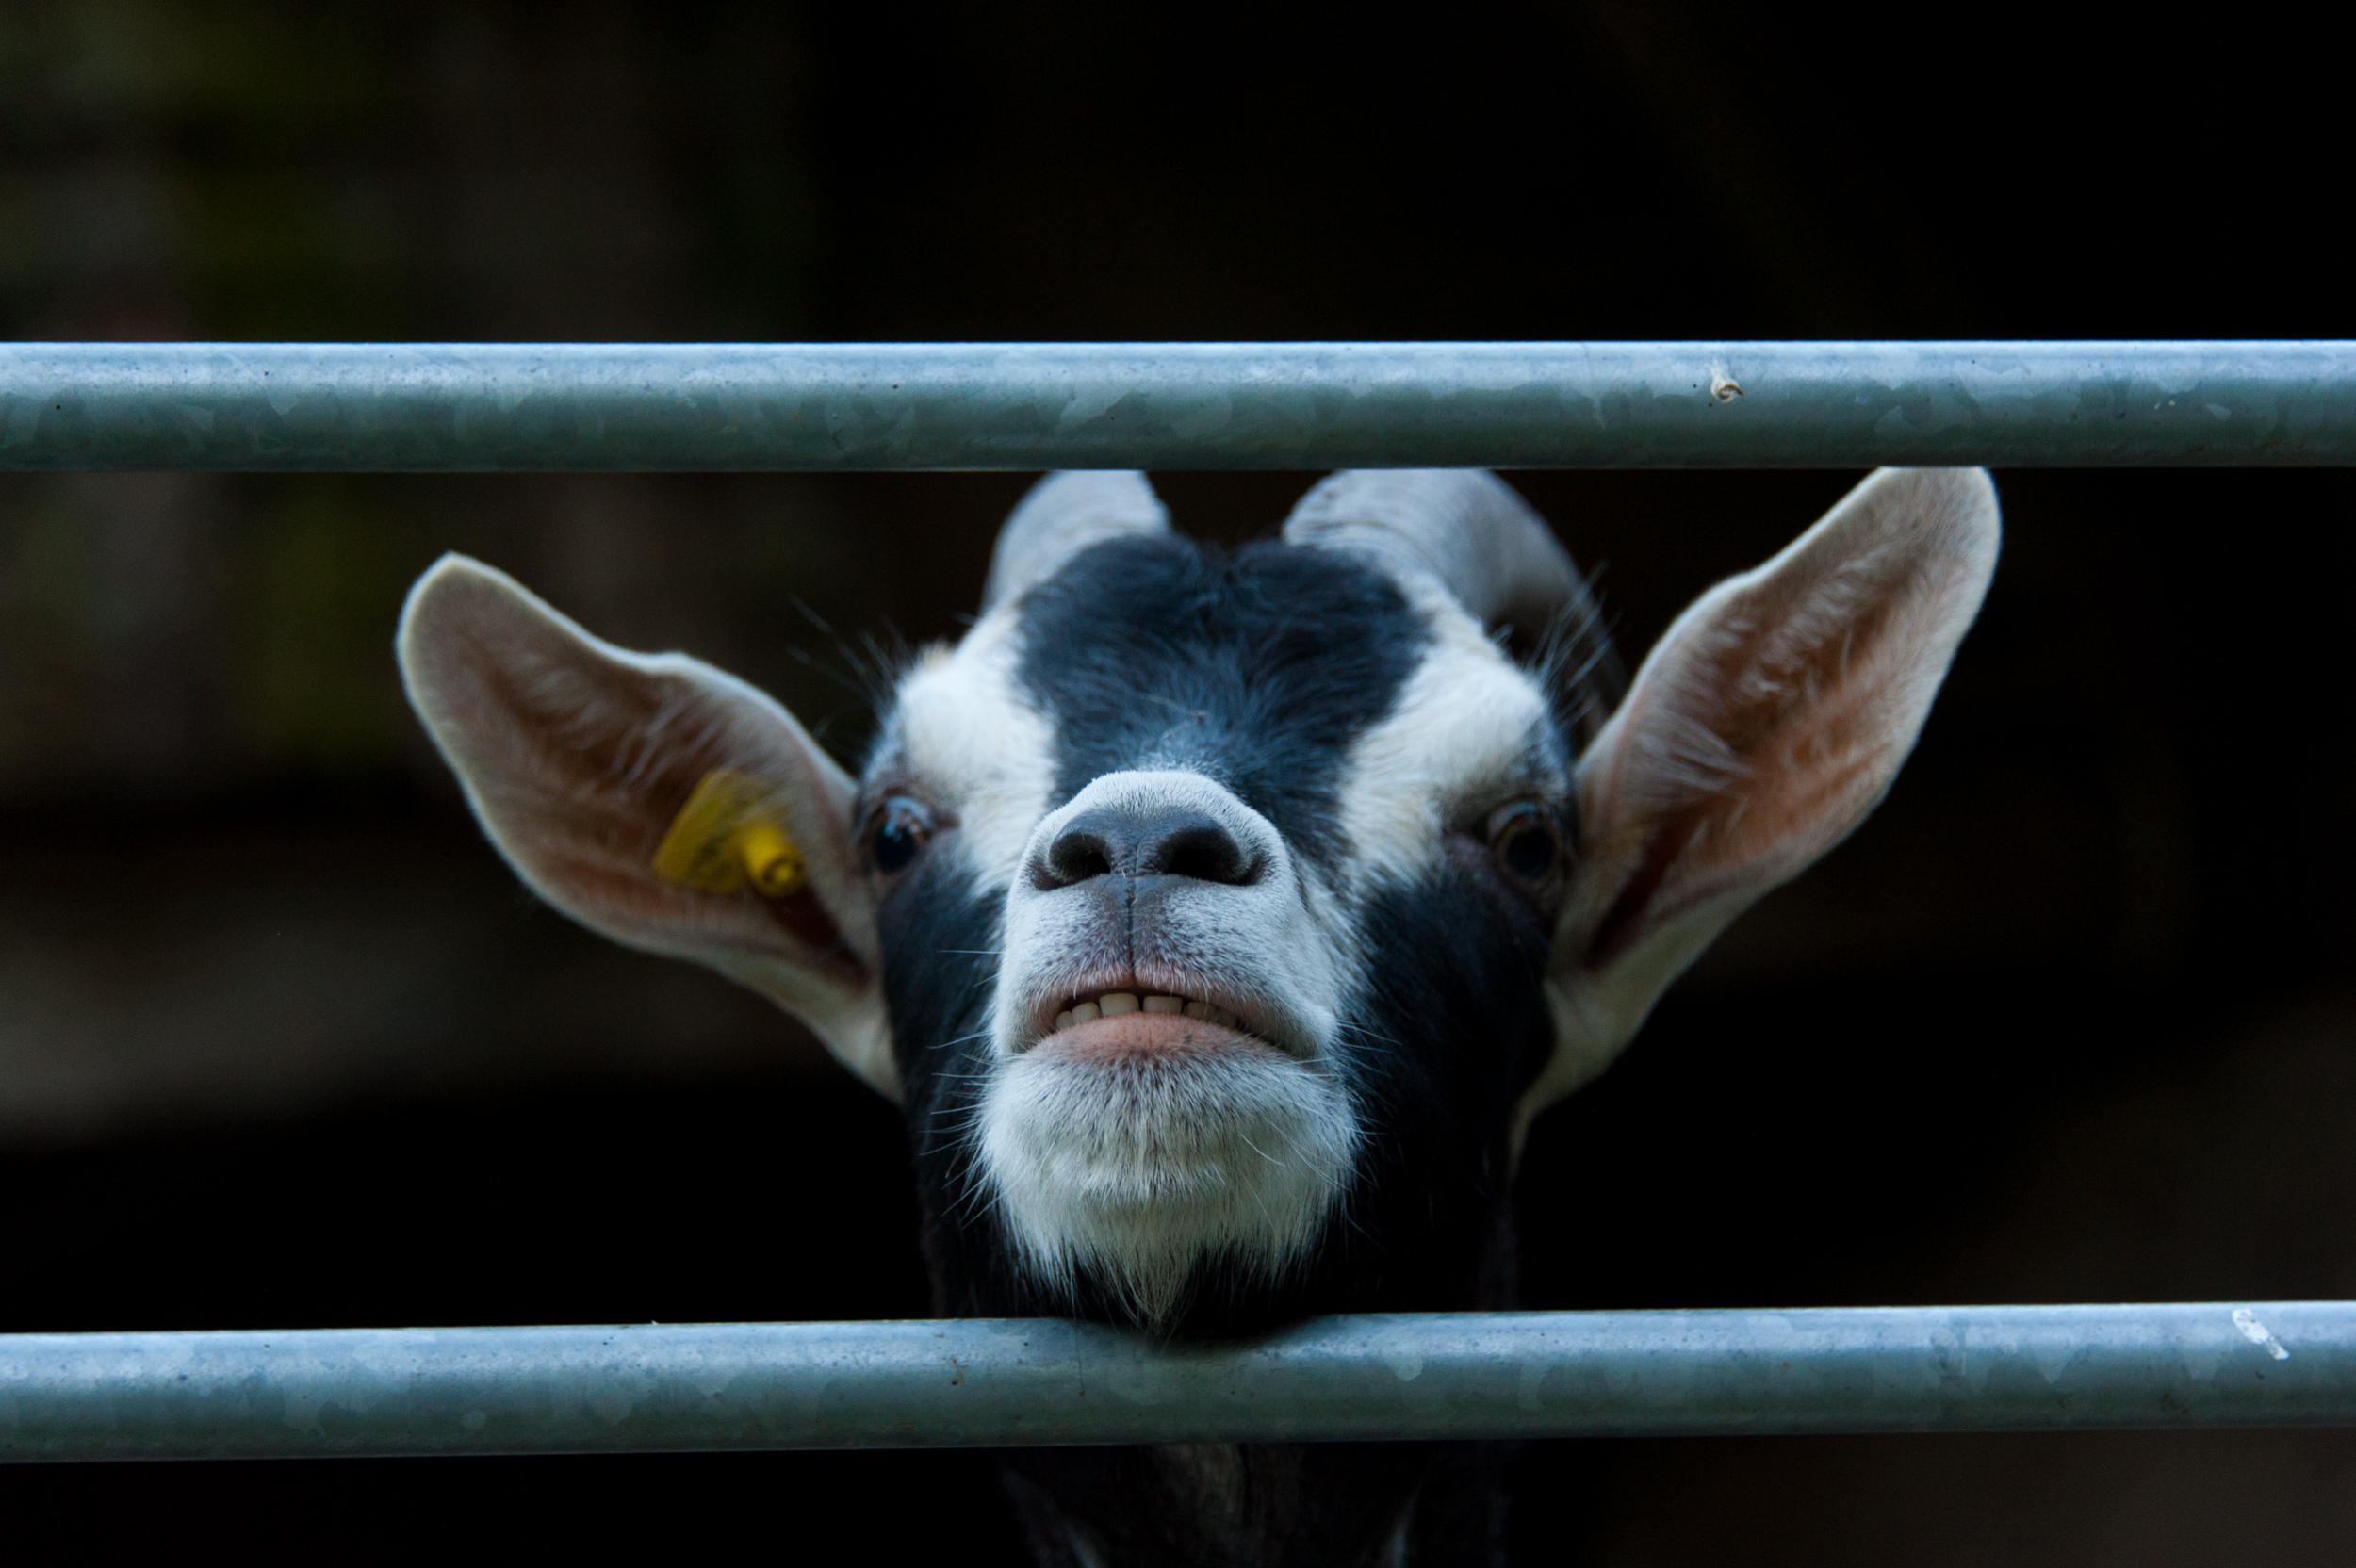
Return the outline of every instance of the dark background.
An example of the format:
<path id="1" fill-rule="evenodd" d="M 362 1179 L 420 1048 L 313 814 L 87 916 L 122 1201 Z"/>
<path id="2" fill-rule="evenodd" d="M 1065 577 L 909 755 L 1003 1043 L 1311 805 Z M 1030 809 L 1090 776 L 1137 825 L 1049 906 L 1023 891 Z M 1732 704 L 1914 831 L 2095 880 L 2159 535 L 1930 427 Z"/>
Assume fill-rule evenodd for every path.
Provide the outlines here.
<path id="1" fill-rule="evenodd" d="M 2266 8 L 2163 24 L 2157 12 L 1952 9 L 1871 19 L 1693 0 L 1422 11 L 811 5 L 0 3 L 0 337 L 901 339 L 2350 336 L 2341 57 Z M 400 700 L 387 642 L 405 584 L 445 547 L 485 556 L 616 641 L 691 649 L 767 685 L 855 759 L 866 663 L 959 629 L 1019 477 L 272 477 L 0 475 L 0 1330 L 845 1317 L 924 1312 L 897 1121 L 766 1005 L 714 978 L 608 948 L 530 903 L 483 844 Z M 1844 848 L 1731 931 L 1610 1076 L 1541 1123 L 1522 1184 L 1530 1305 L 1679 1305 L 2356 1297 L 2356 988 L 2349 986 L 2351 483 L 2346 473 L 2004 473 L 2009 540 L 1988 608 L 1890 803 Z M 2344 1562 L 2356 1556 L 2356 1441 L 2330 1433 L 1572 1443 L 1534 1447 L 1516 1470 L 1523 1559 L 1603 1564 Z M 10 1560 L 124 1560 L 202 1543 L 353 1561 L 722 1550 L 724 1542 L 1006 1562 L 1013 1547 L 979 1456 L 873 1455 L 34 1469 L 0 1474 Z M 1588 564 L 1632 656 L 1704 585 L 1775 550 L 1854 474 L 1516 475 Z M 1235 540 L 1270 527 L 1312 475 L 1165 477 L 1183 527 Z"/>

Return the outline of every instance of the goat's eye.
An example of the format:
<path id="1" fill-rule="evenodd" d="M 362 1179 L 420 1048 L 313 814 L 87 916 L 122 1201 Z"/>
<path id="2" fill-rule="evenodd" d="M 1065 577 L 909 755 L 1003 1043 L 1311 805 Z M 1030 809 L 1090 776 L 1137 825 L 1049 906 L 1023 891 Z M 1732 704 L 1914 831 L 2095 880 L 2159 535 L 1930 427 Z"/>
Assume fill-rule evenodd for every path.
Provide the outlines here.
<path id="1" fill-rule="evenodd" d="M 935 828 L 931 812 L 919 802 L 906 795 L 887 796 L 871 814 L 866 839 L 869 852 L 875 870 L 888 875 L 909 864 Z"/>
<path id="2" fill-rule="evenodd" d="M 1554 814 L 1537 803 L 1525 801 L 1503 806 L 1490 815 L 1487 825 L 1488 841 L 1499 869 L 1517 881 L 1533 888 L 1544 883 L 1555 871 L 1562 858 L 1561 838 Z"/>

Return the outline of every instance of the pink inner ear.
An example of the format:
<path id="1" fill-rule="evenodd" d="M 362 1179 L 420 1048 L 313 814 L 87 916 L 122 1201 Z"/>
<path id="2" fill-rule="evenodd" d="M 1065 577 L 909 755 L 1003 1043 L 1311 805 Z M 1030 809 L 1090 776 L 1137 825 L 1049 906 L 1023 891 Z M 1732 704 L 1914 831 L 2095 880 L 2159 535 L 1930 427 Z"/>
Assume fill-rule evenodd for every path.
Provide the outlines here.
<path id="1" fill-rule="evenodd" d="M 1714 738 L 1710 758 L 1693 757 L 1644 781 L 1653 804 L 1638 863 L 1596 931 L 1595 958 L 1607 961 L 1649 930 L 1698 906 L 1745 890 L 1756 893 L 1787 878 L 1837 841 L 1873 803 L 1893 768 L 1886 630 L 1890 610 L 1880 604 L 1852 623 L 1847 635 L 1808 645 L 1791 636 L 1792 628 L 1760 629 L 1755 622 L 1712 647 L 1694 677 L 1662 697 L 1687 710 L 1654 720 Z"/>
<path id="2" fill-rule="evenodd" d="M 1947 665 L 1983 595 L 1995 554 L 1996 518 L 1984 478 L 1884 472 L 1869 482 L 1775 563 L 1711 591 L 1673 629 L 1640 675 L 1592 800 L 1600 851 L 1628 868 L 1595 932 L 1592 961 L 1607 961 L 1685 913 L 1725 900 L 1732 908 L 1789 878 L 1842 839 L 1877 802 L 1911 747 Z"/>
<path id="3" fill-rule="evenodd" d="M 865 968 L 847 945 L 818 896 L 807 889 L 782 897 L 768 898 L 749 892 L 735 896 L 759 898 L 777 923 L 806 949 L 805 961 L 826 970 L 831 977 L 847 986 L 862 985 L 867 977 Z"/>
<path id="4" fill-rule="evenodd" d="M 1804 633 L 1822 629 L 1789 625 L 1763 631 L 1720 657 L 1728 699 L 1718 714 L 1701 720 L 1721 737 L 1738 770 L 1719 787 L 1693 801 L 1687 874 L 1708 885 L 1717 873 L 1790 862 L 1793 869 L 1831 845 L 1887 782 L 1893 739 L 1889 687 L 1897 671 L 1890 669 L 1896 604 L 1882 596 L 1857 606 L 1835 635 L 1810 639 Z M 1897 746 L 1911 743 L 1909 724 Z"/>
<path id="5" fill-rule="evenodd" d="M 682 674 L 614 658 L 526 611 L 488 585 L 452 582 L 440 622 L 435 683 L 493 833 L 535 886 L 561 907 L 618 937 L 674 952 L 708 945 L 761 951 L 789 948 L 794 959 L 848 988 L 865 984 L 866 971 L 820 897 L 808 886 L 784 897 L 701 892 L 665 881 L 651 869 L 664 832 L 708 773 L 727 767 L 769 774 L 788 764 Z"/>
<path id="6" fill-rule="evenodd" d="M 417 710 L 461 780 L 487 835 L 534 892 L 587 927 L 630 946 L 700 962 L 776 1001 L 811 1026 L 844 1065 L 890 1098 L 901 1092 L 876 985 L 873 892 L 849 837 L 854 785 L 783 708 L 732 677 L 680 654 L 639 655 L 603 643 L 495 569 L 451 555 L 420 578 L 404 607 L 397 645 L 405 687 Z M 661 856 L 665 838 L 704 781 L 715 773 L 749 776 L 748 808 L 761 818 L 728 824 L 728 853 L 742 852 L 753 874 L 741 883 Z M 767 897 L 761 885 L 794 890 Z"/>
<path id="7" fill-rule="evenodd" d="M 630 670 L 630 682 L 608 684 L 569 707 L 564 722 L 519 723 L 535 754 L 539 785 L 531 801 L 515 801 L 514 836 L 536 841 L 536 853 L 548 858 L 547 880 L 561 886 L 570 899 L 618 926 L 639 928 L 657 940 L 690 927 L 735 946 L 758 928 L 744 925 L 747 916 L 790 937 L 797 959 L 848 988 L 863 985 L 868 975 L 818 895 L 807 887 L 779 898 L 747 889 L 728 895 L 703 892 L 664 882 L 651 869 L 663 834 L 707 773 L 745 762 L 683 683 Z M 524 680 L 492 674 L 493 700 L 523 715 Z"/>

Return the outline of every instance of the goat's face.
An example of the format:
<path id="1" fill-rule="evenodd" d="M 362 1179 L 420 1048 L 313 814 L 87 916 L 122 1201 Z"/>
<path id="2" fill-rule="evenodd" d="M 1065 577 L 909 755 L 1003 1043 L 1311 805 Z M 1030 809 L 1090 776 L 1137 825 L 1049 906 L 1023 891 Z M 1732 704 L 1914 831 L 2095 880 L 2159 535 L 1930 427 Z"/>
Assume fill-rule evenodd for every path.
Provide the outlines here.
<path id="1" fill-rule="evenodd" d="M 971 1135 L 940 1177 L 987 1199 L 1030 1275 L 1062 1296 L 1091 1283 L 1143 1317 L 1166 1321 L 1201 1262 L 1249 1282 L 1293 1274 L 1362 1172 L 1369 1143 L 1445 1160 L 1435 1136 L 1479 1151 L 1501 1136 L 1512 1093 L 1533 1077 L 1548 1038 L 1541 982 L 1567 868 L 1572 747 L 1543 688 L 1444 593 L 1410 589 L 1350 553 L 1271 543 L 1225 557 L 1159 531 L 1092 543 L 995 607 L 960 646 L 920 664 L 904 684 L 860 792 L 870 863 L 889 867 L 880 908 L 886 989 L 912 1106 L 941 1140 Z"/>
<path id="2" fill-rule="evenodd" d="M 966 1311 L 1086 1310 L 1167 1326 L 1245 1324 L 1293 1310 L 1471 1305 L 1528 1117 L 1604 1066 L 1670 980 L 1737 910 L 1837 841 L 1876 800 L 1909 746 L 1994 563 L 1995 512 L 1984 476 L 1949 470 L 1876 476 L 1783 557 L 1710 594 L 1663 639 L 1616 713 L 1593 614 L 1565 557 L 1513 494 L 1484 473 L 1336 475 L 1301 504 L 1281 539 L 1222 555 L 1175 536 L 1137 475 L 1058 475 L 1035 491 L 1003 535 L 980 620 L 957 646 L 928 651 L 903 678 L 856 787 L 771 703 L 701 664 L 607 648 L 484 567 L 445 562 L 412 596 L 401 645 L 411 691 L 496 842 L 551 902 L 622 940 L 698 958 L 777 998 L 910 1115 L 943 1307 Z M 1518 666 L 1492 633 L 1503 623 L 1553 631 L 1558 657 Z"/>

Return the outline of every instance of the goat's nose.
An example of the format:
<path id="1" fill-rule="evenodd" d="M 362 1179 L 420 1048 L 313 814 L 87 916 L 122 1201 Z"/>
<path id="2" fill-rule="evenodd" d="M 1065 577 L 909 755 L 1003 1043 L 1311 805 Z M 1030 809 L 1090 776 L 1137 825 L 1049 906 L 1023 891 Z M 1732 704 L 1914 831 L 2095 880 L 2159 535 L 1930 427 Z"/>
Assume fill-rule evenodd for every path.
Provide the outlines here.
<path id="1" fill-rule="evenodd" d="M 1254 884 L 1265 874 L 1266 864 L 1216 818 L 1203 811 L 1184 807 L 1142 808 L 1107 805 L 1082 811 L 1062 826 L 1033 869 L 1033 881 L 1044 891 L 1108 874 L 1180 876 L 1236 886 Z"/>

